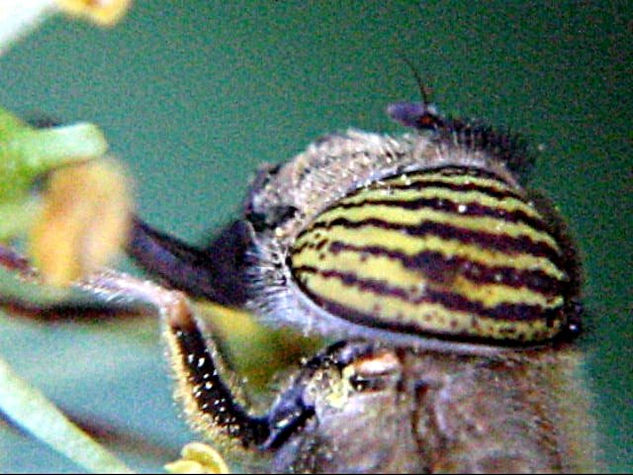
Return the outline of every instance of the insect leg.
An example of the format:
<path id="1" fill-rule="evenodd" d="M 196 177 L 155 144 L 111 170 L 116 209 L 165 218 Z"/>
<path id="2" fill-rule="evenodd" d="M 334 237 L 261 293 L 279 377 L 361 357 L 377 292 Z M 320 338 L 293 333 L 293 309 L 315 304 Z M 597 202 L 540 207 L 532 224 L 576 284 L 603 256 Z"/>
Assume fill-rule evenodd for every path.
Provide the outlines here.
<path id="1" fill-rule="evenodd" d="M 245 221 L 236 221 L 223 230 L 208 249 L 199 249 L 157 230 L 135 217 L 133 221 L 127 252 L 144 270 L 163 279 L 176 289 L 184 291 L 193 296 L 206 298 L 219 304 L 240 307 L 246 300 L 246 293 L 243 284 L 244 280 L 242 271 L 245 267 L 245 252 L 250 240 L 250 231 Z"/>
<path id="2" fill-rule="evenodd" d="M 204 338 L 201 329 L 202 324 L 195 316 L 192 308 L 184 293 L 174 290 L 168 290 L 148 280 L 139 280 L 123 274 L 110 271 L 104 271 L 93 276 L 79 285 L 83 289 L 105 298 L 115 304 L 133 305 L 137 301 L 154 308 L 160 315 L 169 348 L 169 354 L 178 387 L 176 395 L 183 400 L 186 414 L 195 428 L 211 436 L 222 435 L 239 440 L 244 446 L 259 445 L 269 437 L 269 425 L 267 417 L 257 417 L 248 413 L 244 405 L 240 403 L 231 386 L 222 377 L 224 368 L 211 340 Z"/>

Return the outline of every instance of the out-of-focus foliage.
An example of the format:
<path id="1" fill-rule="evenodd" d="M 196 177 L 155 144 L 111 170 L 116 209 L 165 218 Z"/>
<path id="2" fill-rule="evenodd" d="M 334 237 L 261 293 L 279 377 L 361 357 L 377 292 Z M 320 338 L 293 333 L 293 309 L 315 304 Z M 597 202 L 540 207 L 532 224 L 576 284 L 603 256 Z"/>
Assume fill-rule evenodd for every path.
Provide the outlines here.
<path id="1" fill-rule="evenodd" d="M 29 126 L 5 110 L 0 109 L 0 241 L 6 242 L 22 234 L 29 233 L 29 254 L 44 280 L 53 285 L 64 286 L 110 261 L 123 244 L 127 231 L 131 209 L 130 186 L 120 166 L 114 160 L 101 158 L 107 149 L 107 143 L 98 126 L 83 123 L 69 126 L 38 129 Z M 46 182 L 42 193 L 36 185 L 40 181 Z"/>
<path id="2" fill-rule="evenodd" d="M 37 129 L 28 125 L 4 109 L 0 108 L 0 241 L 5 241 L 28 230 L 38 209 L 34 183 L 51 171 L 73 163 L 80 163 L 93 158 L 102 156 L 107 149 L 107 144 L 103 135 L 99 128 L 93 124 L 81 123 L 67 126 Z"/>
<path id="3" fill-rule="evenodd" d="M 65 298 L 67 293 L 51 291 L 39 279 L 58 286 L 66 286 L 85 273 L 107 262 L 118 250 L 126 233 L 131 205 L 128 182 L 114 161 L 101 159 L 107 148 L 107 143 L 99 128 L 91 124 L 85 124 L 39 129 L 30 126 L 0 107 L 0 241 L 7 243 L 24 234 L 29 234 L 29 250 L 41 274 L 36 274 L 29 263 L 7 246 L 2 244 L 1 255 L 2 274 L 14 274 L 15 279 L 3 279 L 0 288 L 0 301 L 4 302 L 20 296 L 25 287 L 40 288 L 35 294 L 42 298 L 39 303 L 28 298 L 29 305 L 40 305 L 42 301 L 55 302 Z M 96 472 L 130 472 L 127 467 L 66 418 L 55 406 L 0 359 L 0 411 L 17 425 L 85 469 Z M 46 191 L 41 193 L 36 185 L 41 181 L 46 182 Z"/>
<path id="4" fill-rule="evenodd" d="M 30 249 L 32 256 L 43 272 L 44 280 L 56 285 L 64 285 L 108 261 L 118 250 L 126 233 L 131 203 L 128 183 L 120 169 L 113 161 L 100 159 L 107 150 L 107 143 L 100 129 L 93 124 L 83 123 L 60 127 L 34 128 L 0 107 L 0 245 L 6 244 L 25 234 L 30 234 Z M 18 426 L 86 470 L 94 472 L 129 473 L 129 469 L 70 421 L 36 389 L 32 387 L 0 358 L 0 411 Z M 21 2 L 4 1 L 0 8 L 0 53 L 53 9 L 51 1 Z M 26 261 L 22 262 L 10 248 L 3 246 L 0 260 L 3 275 L 15 271 L 15 279 L 2 279 L 9 284 L 6 289 L 0 287 L 0 293 L 9 299 L 19 295 L 25 286 L 38 287 L 37 282 Z M 129 2 L 86 2 L 83 12 L 69 0 L 62 7 L 76 14 L 93 15 L 94 22 L 111 25 L 123 14 Z M 43 285 L 42 300 L 55 301 L 64 297 L 64 293 L 47 291 Z M 38 184 L 49 179 L 45 194 L 39 193 Z"/>
<path id="5" fill-rule="evenodd" d="M 131 0 L 57 0 L 60 8 L 65 12 L 70 14 L 88 19 L 102 26 L 111 26 L 115 24 L 125 15 L 131 4 Z"/>
<path id="6" fill-rule="evenodd" d="M 130 0 L 3 0 L 0 3 L 0 54 L 7 50 L 11 44 L 25 35 L 48 17 L 61 12 L 71 16 L 83 18 L 101 26 L 110 27 L 114 25 L 122 19 L 132 3 Z"/>
<path id="7" fill-rule="evenodd" d="M 45 281 L 54 285 L 66 285 L 108 263 L 120 250 L 128 233 L 131 204 L 128 182 L 118 163 L 112 160 L 100 159 L 57 170 L 51 174 L 43 198 L 43 208 L 32 228 L 29 241 L 29 253 Z"/>
<path id="8" fill-rule="evenodd" d="M 0 359 L 0 410 L 24 429 L 36 435 L 40 441 L 49 445 L 60 453 L 66 456 L 88 471 L 99 473 L 132 473 L 125 465 L 104 449 L 70 421 L 50 402 L 39 391 L 32 387 L 16 374 L 5 362 Z"/>

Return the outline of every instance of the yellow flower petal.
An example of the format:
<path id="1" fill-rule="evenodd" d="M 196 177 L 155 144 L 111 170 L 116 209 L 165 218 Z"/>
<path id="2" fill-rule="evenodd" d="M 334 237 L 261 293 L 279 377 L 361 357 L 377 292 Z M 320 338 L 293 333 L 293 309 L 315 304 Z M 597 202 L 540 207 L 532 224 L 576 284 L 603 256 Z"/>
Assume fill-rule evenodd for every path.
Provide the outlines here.
<path id="1" fill-rule="evenodd" d="M 52 173 L 43 197 L 43 210 L 31 230 L 29 243 L 31 256 L 46 282 L 55 285 L 64 286 L 104 265 L 113 258 L 127 239 L 132 204 L 128 181 L 119 165 L 113 160 L 101 159 L 59 169 Z"/>
<path id="2" fill-rule="evenodd" d="M 102 26 L 112 26 L 119 21 L 130 7 L 131 0 L 58 0 L 59 7 L 65 12 L 72 15 L 86 18 Z"/>
<path id="3" fill-rule="evenodd" d="M 169 473 L 180 474 L 225 474 L 230 473 L 227 465 L 224 459 L 215 448 L 207 444 L 196 442 L 185 444 L 181 452 L 182 458 L 174 462 L 168 464 L 164 467 Z"/>

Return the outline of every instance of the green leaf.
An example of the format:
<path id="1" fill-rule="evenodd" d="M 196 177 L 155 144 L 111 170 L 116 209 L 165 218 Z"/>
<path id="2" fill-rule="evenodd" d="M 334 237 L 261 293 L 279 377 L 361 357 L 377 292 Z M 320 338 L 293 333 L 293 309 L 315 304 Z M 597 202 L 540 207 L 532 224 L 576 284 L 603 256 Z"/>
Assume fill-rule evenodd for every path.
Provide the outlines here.
<path id="1" fill-rule="evenodd" d="M 30 223 L 36 210 L 36 202 L 30 195 L 34 182 L 41 176 L 50 171 L 68 164 L 79 162 L 102 156 L 107 150 L 107 143 L 101 130 L 95 125 L 88 123 L 79 123 L 71 125 L 41 129 L 34 128 L 25 123 L 5 109 L 0 108 L 0 224 L 0 241 L 4 241 L 13 236 L 24 232 Z"/>
<path id="2" fill-rule="evenodd" d="M 40 209 L 40 203 L 36 198 L 26 197 L 24 199 L 0 204 L 0 242 L 5 242 L 9 239 L 25 232 L 33 221 Z"/>

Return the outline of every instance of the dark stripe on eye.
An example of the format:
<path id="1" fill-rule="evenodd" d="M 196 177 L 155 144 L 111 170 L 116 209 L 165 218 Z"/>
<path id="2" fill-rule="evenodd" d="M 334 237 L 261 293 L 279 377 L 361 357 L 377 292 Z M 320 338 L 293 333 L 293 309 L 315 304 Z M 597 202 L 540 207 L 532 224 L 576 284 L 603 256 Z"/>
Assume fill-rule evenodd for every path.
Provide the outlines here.
<path id="1" fill-rule="evenodd" d="M 437 179 L 418 179 L 426 176 L 424 175 L 437 176 L 436 172 L 426 174 L 411 174 L 407 175 L 410 181 L 402 181 L 400 177 L 386 179 L 382 181 L 378 181 L 369 186 L 367 189 L 414 190 L 419 190 L 427 188 L 441 188 L 459 192 L 477 191 L 493 198 L 501 199 L 511 197 L 523 201 L 526 199 L 521 195 L 509 188 L 508 184 L 502 181 L 497 176 L 487 177 L 472 176 L 475 181 L 468 183 L 460 183 L 457 181 L 449 181 Z M 485 178 L 498 181 L 499 187 L 477 181 L 476 178 Z M 465 175 L 443 175 L 448 178 L 455 176 L 461 178 Z"/>
<path id="2" fill-rule="evenodd" d="M 484 307 L 480 302 L 451 292 L 427 288 L 422 296 L 411 298 L 408 292 L 402 288 L 392 286 L 381 280 L 360 278 L 354 273 L 320 269 L 310 266 L 298 266 L 295 271 L 298 275 L 307 274 L 319 275 L 325 278 L 334 278 L 339 280 L 345 285 L 378 295 L 391 297 L 417 305 L 427 303 L 438 304 L 449 310 L 467 313 L 480 317 L 503 321 L 521 321 L 525 322 L 542 320 L 546 309 L 540 305 L 501 303 L 489 308 Z M 310 292 L 317 305 L 326 306 L 334 302 L 321 295 Z M 392 322 L 395 318 L 386 317 Z M 551 311 L 556 309 L 547 309 Z"/>
<path id="3" fill-rule="evenodd" d="M 475 244 L 485 249 L 500 251 L 509 254 L 509 259 L 514 255 L 523 253 L 546 258 L 553 262 L 557 267 L 562 268 L 561 264 L 562 258 L 556 250 L 544 242 L 536 242 L 527 236 L 513 237 L 503 233 L 496 233 L 481 231 L 476 231 L 453 225 L 431 221 L 423 221 L 414 225 L 401 224 L 390 222 L 377 218 L 370 218 L 357 221 L 352 221 L 345 218 L 337 218 L 329 222 L 314 222 L 309 231 L 313 231 L 318 229 L 329 230 L 337 226 L 349 229 L 357 229 L 370 227 L 401 232 L 411 236 L 420 236 L 433 235 L 445 239 L 452 239 L 468 244 Z"/>
<path id="4" fill-rule="evenodd" d="M 422 170 L 406 174 L 409 176 L 414 176 L 435 175 L 439 174 L 443 176 L 457 176 L 461 177 L 466 176 L 478 178 L 482 178 L 495 180 L 505 184 L 505 181 L 496 173 L 478 168 L 454 167 L 447 167 L 424 170 Z"/>
<path id="5" fill-rule="evenodd" d="M 523 223 L 534 229 L 539 231 L 548 232 L 548 228 L 542 220 L 529 215 L 521 210 L 508 210 L 501 208 L 495 208 L 483 205 L 473 201 L 462 203 L 457 203 L 446 198 L 419 198 L 411 200 L 391 200 L 369 199 L 354 203 L 340 203 L 328 209 L 328 212 L 339 209 L 346 209 L 361 208 L 367 205 L 391 207 L 409 210 L 418 210 L 427 208 L 432 210 L 445 212 L 461 216 L 490 217 L 513 223 Z"/>
<path id="6" fill-rule="evenodd" d="M 438 251 L 423 251 L 411 256 L 399 251 L 378 246 L 359 246 L 339 241 L 335 241 L 329 244 L 328 250 L 334 254 L 347 251 L 375 256 L 383 256 L 400 261 L 405 268 L 423 272 L 430 280 L 443 281 L 444 274 L 459 273 L 473 282 L 500 284 L 515 288 L 524 287 L 546 296 L 559 296 L 563 282 L 546 274 L 541 270 L 522 270 L 507 266 L 491 266 L 478 262 L 474 262 L 464 257 L 454 256 L 448 258 Z M 305 245 L 297 249 L 292 254 L 299 254 Z"/>
<path id="7" fill-rule="evenodd" d="M 365 313 L 336 302 L 323 302 L 323 308 L 334 315 L 345 315 L 344 319 L 359 326 L 379 329 L 397 333 L 414 334 L 439 338 L 445 341 L 452 341 L 460 343 L 474 343 L 479 344 L 492 343 L 496 346 L 502 346 L 517 347 L 534 345 L 534 341 L 543 342 L 553 339 L 549 335 L 536 331 L 531 331 L 524 333 L 511 326 L 499 330 L 500 338 L 482 334 L 465 332 L 449 332 L 438 329 L 422 327 L 414 322 L 396 322 L 389 320 L 377 319 L 375 315 Z M 306 288 L 307 294 L 315 301 L 316 296 Z M 550 311 L 551 315 L 556 315 L 557 311 Z"/>

